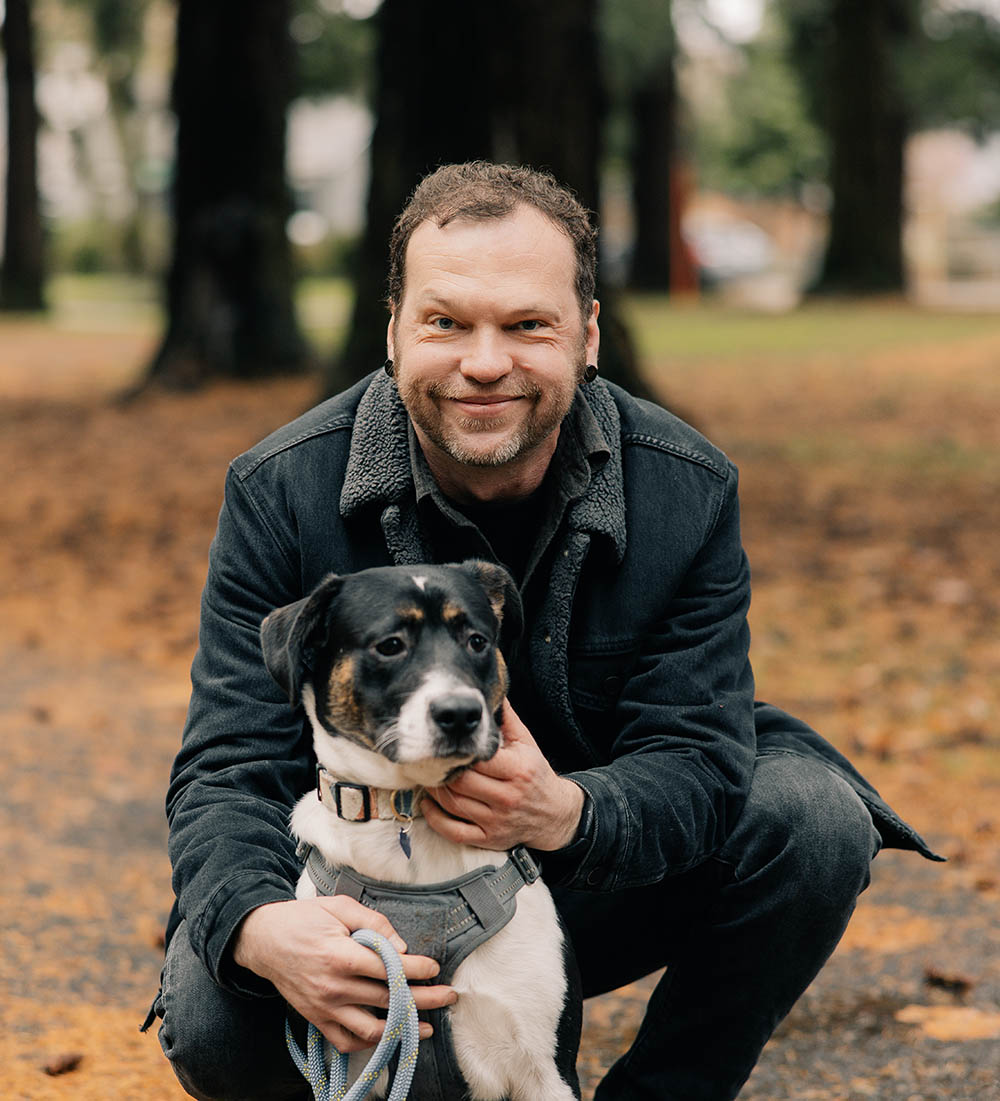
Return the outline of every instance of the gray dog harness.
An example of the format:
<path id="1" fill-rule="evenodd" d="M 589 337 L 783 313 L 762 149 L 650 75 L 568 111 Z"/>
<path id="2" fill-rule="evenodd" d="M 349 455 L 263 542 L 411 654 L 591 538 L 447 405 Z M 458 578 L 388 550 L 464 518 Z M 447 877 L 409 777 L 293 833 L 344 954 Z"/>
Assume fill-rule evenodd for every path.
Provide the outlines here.
<path id="1" fill-rule="evenodd" d="M 516 892 L 539 879 L 539 867 L 523 845 L 511 850 L 503 867 L 485 866 L 450 881 L 426 885 L 403 885 L 386 883 L 366 877 L 349 868 L 331 868 L 313 846 L 302 845 L 299 850 L 309 876 L 320 895 L 347 895 L 384 915 L 406 942 L 408 951 L 436 959 L 441 969 L 434 982 L 448 984 L 459 964 L 477 947 L 501 930 L 516 913 Z M 439 1009 L 426 1014 L 435 1032 L 429 1044 L 422 1043 L 409 1096 L 416 1101 L 448 1101 L 467 1096 L 467 1086 L 455 1059 L 448 1013 Z"/>

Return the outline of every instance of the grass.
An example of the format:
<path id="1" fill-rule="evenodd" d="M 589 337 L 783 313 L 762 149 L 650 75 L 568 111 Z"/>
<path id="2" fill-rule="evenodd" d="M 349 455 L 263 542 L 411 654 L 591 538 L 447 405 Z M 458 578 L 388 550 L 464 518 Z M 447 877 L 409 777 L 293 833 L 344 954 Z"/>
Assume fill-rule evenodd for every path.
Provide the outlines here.
<path id="1" fill-rule="evenodd" d="M 698 367 L 706 360 L 744 360 L 748 358 L 804 356 L 837 359 L 851 358 L 884 349 L 948 343 L 1000 331 L 1000 320 L 994 315 L 923 311 L 898 300 L 809 303 L 787 314 L 759 314 L 715 305 L 709 300 L 695 304 L 672 304 L 662 295 L 637 295 L 626 298 L 625 315 L 632 326 L 642 357 L 652 361 L 666 360 L 672 368 Z M 119 326 L 145 328 L 162 323 L 161 287 L 157 281 L 146 276 L 64 274 L 53 277 L 47 287 L 54 325 L 87 329 Z M 351 293 L 346 279 L 310 278 L 299 281 L 296 295 L 301 321 L 309 337 L 321 350 L 334 348 L 348 319 Z"/>
<path id="2" fill-rule="evenodd" d="M 783 314 L 764 314 L 705 304 L 671 306 L 663 296 L 629 296 L 625 313 L 634 330 L 642 356 L 697 366 L 703 359 L 814 355 L 838 357 L 901 346 L 921 346 L 956 341 L 1000 330 L 1000 321 L 995 315 L 938 313 L 919 309 L 899 300 L 884 300 L 861 304 L 856 301 L 806 303 L 795 311 Z"/>

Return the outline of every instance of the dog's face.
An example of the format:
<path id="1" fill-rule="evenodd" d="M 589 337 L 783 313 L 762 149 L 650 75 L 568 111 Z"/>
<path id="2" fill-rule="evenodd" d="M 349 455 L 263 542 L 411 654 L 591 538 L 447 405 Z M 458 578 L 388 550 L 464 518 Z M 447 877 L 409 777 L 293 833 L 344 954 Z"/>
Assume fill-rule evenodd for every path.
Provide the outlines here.
<path id="1" fill-rule="evenodd" d="M 344 738 L 399 764 L 446 759 L 457 765 L 490 758 L 499 746 L 498 715 L 507 687 L 507 672 L 500 648 L 501 625 L 506 639 L 520 630 L 521 612 L 517 589 L 506 571 L 490 563 L 474 561 L 452 566 L 384 567 L 344 576 L 328 576 L 309 597 L 271 613 L 260 627 L 266 666 L 295 704 L 302 698 L 315 709 L 315 719 L 327 734 Z"/>

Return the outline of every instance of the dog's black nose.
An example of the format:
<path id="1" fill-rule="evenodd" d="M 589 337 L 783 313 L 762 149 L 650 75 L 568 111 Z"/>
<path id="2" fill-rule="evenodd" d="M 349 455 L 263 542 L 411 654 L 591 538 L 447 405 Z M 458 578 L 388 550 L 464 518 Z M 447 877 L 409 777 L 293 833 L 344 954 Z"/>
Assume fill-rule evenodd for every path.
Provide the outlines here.
<path id="1" fill-rule="evenodd" d="M 470 735 L 477 729 L 482 717 L 482 702 L 474 696 L 451 694 L 436 699 L 430 703 L 431 718 L 443 733 L 452 738 L 461 738 Z"/>

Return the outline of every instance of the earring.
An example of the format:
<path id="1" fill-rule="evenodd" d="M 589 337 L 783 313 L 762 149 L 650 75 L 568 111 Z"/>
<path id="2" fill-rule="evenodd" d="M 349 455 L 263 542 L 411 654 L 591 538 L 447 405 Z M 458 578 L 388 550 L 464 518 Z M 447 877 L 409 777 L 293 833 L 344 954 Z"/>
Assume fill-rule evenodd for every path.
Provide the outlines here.
<path id="1" fill-rule="evenodd" d="M 598 367 L 593 364 L 588 364 L 585 369 L 582 381 L 584 385 L 591 382 L 598 376 Z"/>
<path id="2" fill-rule="evenodd" d="M 387 358 L 384 362 L 383 367 L 384 372 L 388 377 L 392 378 L 394 374 L 394 363 L 391 358 Z"/>

